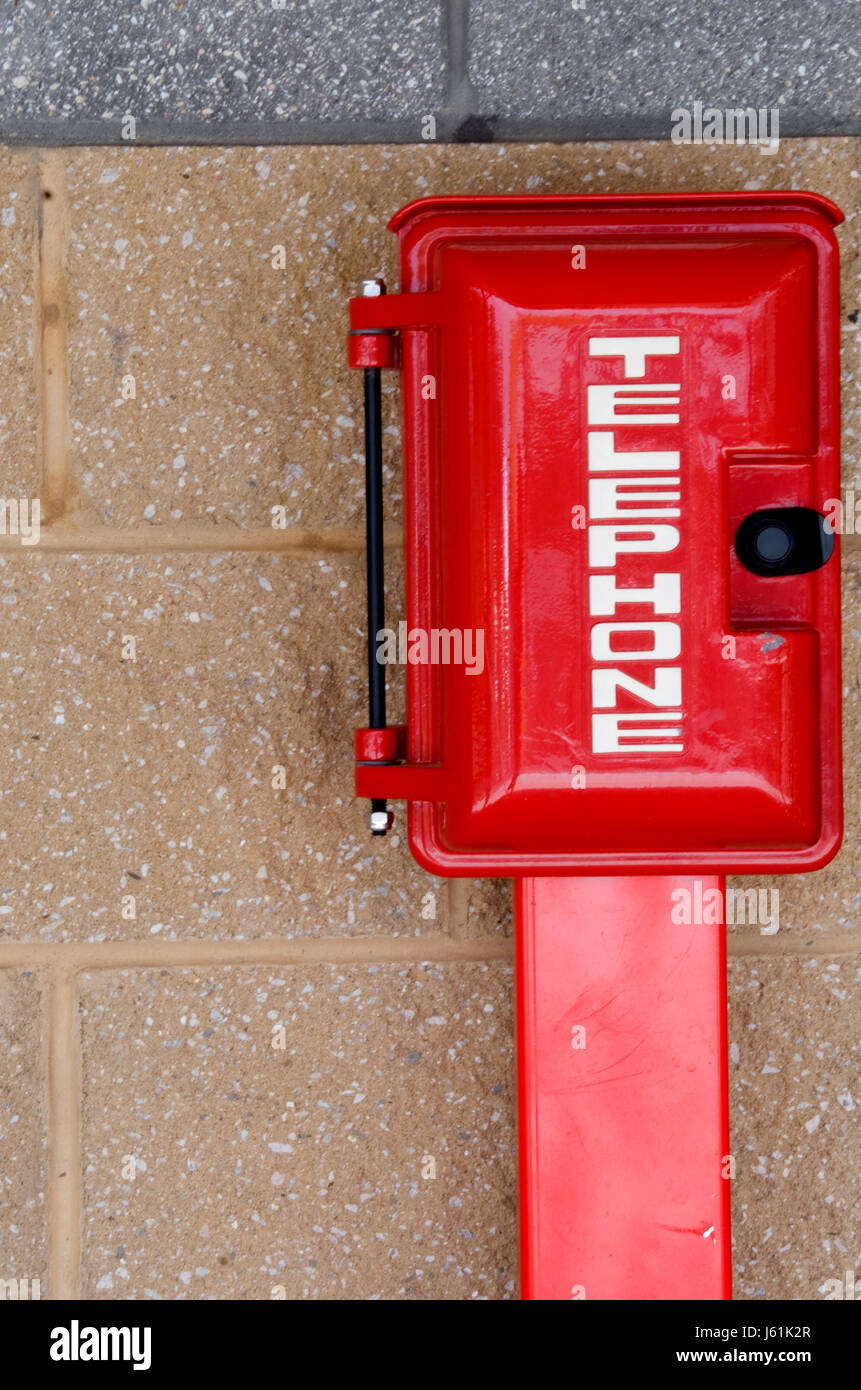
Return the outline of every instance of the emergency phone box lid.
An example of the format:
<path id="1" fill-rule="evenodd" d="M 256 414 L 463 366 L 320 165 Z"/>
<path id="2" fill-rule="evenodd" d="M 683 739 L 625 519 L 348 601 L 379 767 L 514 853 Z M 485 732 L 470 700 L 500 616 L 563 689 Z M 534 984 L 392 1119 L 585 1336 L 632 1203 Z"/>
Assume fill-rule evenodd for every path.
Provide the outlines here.
<path id="1" fill-rule="evenodd" d="M 386 326 L 400 335 L 406 528 L 407 767 L 414 768 L 408 832 L 415 857 L 433 872 L 511 874 L 665 871 L 669 868 L 738 872 L 813 869 L 834 855 L 841 833 L 839 696 L 839 555 L 825 518 L 839 496 L 838 208 L 817 195 L 790 192 L 650 196 L 430 198 L 405 206 L 389 224 L 398 236 L 402 294 L 363 302 L 353 326 Z"/>

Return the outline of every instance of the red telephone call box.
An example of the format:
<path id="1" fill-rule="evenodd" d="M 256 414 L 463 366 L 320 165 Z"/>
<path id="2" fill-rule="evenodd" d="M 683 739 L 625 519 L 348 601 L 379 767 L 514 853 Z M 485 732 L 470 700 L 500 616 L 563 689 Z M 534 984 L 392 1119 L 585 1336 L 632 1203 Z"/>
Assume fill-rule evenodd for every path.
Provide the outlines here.
<path id="1" fill-rule="evenodd" d="M 730 1148 L 727 1140 L 722 917 L 685 922 L 711 894 L 723 895 L 723 874 L 818 869 L 836 852 L 841 834 L 839 559 L 822 511 L 839 487 L 837 208 L 818 195 L 778 192 L 655 196 L 428 198 L 403 208 L 390 223 L 399 243 L 401 294 L 370 293 L 351 301 L 350 362 L 365 369 L 369 420 L 383 366 L 401 371 L 406 511 L 407 728 L 385 728 L 384 679 L 371 656 L 372 728 L 357 732 L 357 794 L 372 798 L 377 831 L 387 827 L 386 798 L 407 798 L 410 849 L 433 873 L 513 876 L 518 882 L 518 1025 L 523 1272 L 525 1297 L 728 1297 Z M 370 637 L 382 626 L 379 435 L 368 426 Z"/>

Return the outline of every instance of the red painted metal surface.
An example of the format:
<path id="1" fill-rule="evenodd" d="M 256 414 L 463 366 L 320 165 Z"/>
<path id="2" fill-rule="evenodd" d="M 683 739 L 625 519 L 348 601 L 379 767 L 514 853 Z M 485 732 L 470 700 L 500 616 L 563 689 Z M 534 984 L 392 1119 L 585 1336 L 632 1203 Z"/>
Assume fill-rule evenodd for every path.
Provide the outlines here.
<path id="1" fill-rule="evenodd" d="M 517 886 L 517 1024 L 522 1297 L 529 1299 L 729 1299 L 731 1291 L 724 934 L 722 926 L 673 923 L 673 891 L 688 890 L 692 901 L 724 886 L 720 878 L 693 879 L 644 876 L 521 879 Z"/>
<path id="2" fill-rule="evenodd" d="M 404 208 L 391 224 L 398 234 L 403 293 L 351 302 L 352 328 L 399 331 L 404 416 L 408 630 L 484 633 L 484 667 L 408 664 L 407 765 L 401 769 L 363 767 L 357 789 L 364 795 L 410 797 L 409 838 L 415 857 L 432 872 L 501 874 L 787 870 L 819 867 L 835 853 L 841 830 L 839 703 L 839 557 L 813 573 L 778 579 L 756 577 L 741 567 L 733 551 L 734 528 L 753 509 L 794 504 L 821 508 L 838 493 L 837 208 L 815 195 L 789 193 L 662 197 L 431 199 Z M 595 694 L 593 670 L 610 669 L 652 683 L 656 666 L 627 651 L 659 613 L 654 601 L 611 597 L 613 587 L 646 592 L 663 571 L 679 577 L 681 601 L 664 603 L 665 636 L 680 628 L 680 653 L 663 662 L 681 675 L 678 720 L 625 688 Z M 595 753 L 591 737 L 595 716 L 642 735 L 648 748 Z M 594 548 L 593 535 L 611 531 L 614 506 L 621 545 L 636 546 L 629 529 L 639 519 L 651 549 L 607 555 Z M 656 341 L 640 362 L 599 347 L 620 338 Z M 647 528 L 677 525 L 678 541 L 665 553 Z M 603 578 L 611 588 L 593 602 L 591 581 Z M 683 730 L 677 743 L 663 735 L 676 723 Z M 639 480 L 643 501 L 624 487 Z M 604 631 L 593 632 L 603 604 Z"/>

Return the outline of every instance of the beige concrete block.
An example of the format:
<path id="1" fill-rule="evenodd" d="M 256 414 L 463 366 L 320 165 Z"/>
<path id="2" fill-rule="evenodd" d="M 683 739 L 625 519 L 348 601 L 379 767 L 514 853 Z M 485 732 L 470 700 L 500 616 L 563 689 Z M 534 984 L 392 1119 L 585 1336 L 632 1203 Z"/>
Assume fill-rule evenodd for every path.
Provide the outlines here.
<path id="1" fill-rule="evenodd" d="M 207 149 L 87 150 L 68 155 L 71 400 L 73 451 L 84 516 L 115 526 L 184 522 L 266 527 L 272 505 L 283 505 L 292 523 L 310 529 L 360 525 L 363 503 L 360 377 L 345 364 L 346 302 L 364 276 L 382 273 L 397 288 L 395 241 L 385 222 L 403 203 L 431 193 L 576 192 L 802 187 L 829 194 L 851 215 L 859 206 L 857 140 L 784 141 L 774 158 L 751 148 L 675 147 L 666 143 Z M 396 375 L 386 374 L 387 512 L 394 519 L 401 514 Z M 850 367 L 847 377 L 847 440 L 858 448 L 858 374 Z M 134 376 L 136 399 L 122 400 L 122 382 Z M 283 247 L 284 269 L 272 267 L 274 247 Z M 857 284 L 846 280 L 857 310 Z M 851 250 L 852 228 L 840 234 Z"/>
<path id="2" fill-rule="evenodd" d="M 8 618 L 0 647 L 0 674 L 7 692 L 0 718 L 7 753 L 0 846 L 4 871 L 0 894 L 0 939 L 75 940 L 253 937 L 383 932 L 401 935 L 447 930 L 441 885 L 413 864 L 402 830 L 381 841 L 367 832 L 367 806 L 354 799 L 352 729 L 366 720 L 363 641 L 363 559 L 359 556 L 210 555 L 69 557 L 41 553 L 29 563 L 0 558 L 0 595 Z M 275 767 L 284 768 L 285 787 L 272 789 Z M 426 912 L 427 893 L 435 893 L 436 915 Z"/>
<path id="3" fill-rule="evenodd" d="M 31 501 L 40 496 L 40 478 L 37 454 L 38 400 L 37 392 L 38 296 L 36 277 L 36 194 L 34 166 L 29 155 L 0 148 L 0 312 L 3 328 L 0 345 L 0 498 Z M 10 519 L 0 516 L 0 534 L 14 533 Z"/>
<path id="4" fill-rule="evenodd" d="M 71 231 L 69 257 L 72 439 L 83 513 L 96 522 L 119 526 L 196 522 L 256 528 L 270 526 L 272 506 L 285 506 L 290 523 L 308 529 L 359 524 L 363 507 L 362 380 L 346 365 L 347 296 L 358 291 L 358 279 L 377 270 L 376 251 L 365 239 L 385 221 L 385 206 L 374 211 L 381 170 L 362 188 L 362 161 L 353 150 L 334 160 L 330 150 L 246 149 L 88 150 L 70 156 L 68 174 Z M 396 446 L 394 375 L 386 383 L 388 441 Z M 399 504 L 397 449 L 386 495 L 390 516 Z M 374 151 L 366 152 L 365 171 L 375 166 Z"/>
<path id="5" fill-rule="evenodd" d="M 746 1299 L 822 1299 L 830 1290 L 825 1282 L 861 1268 L 861 1248 L 857 1218 L 861 1189 L 858 1159 L 859 1146 L 861 1019 L 858 988 L 861 977 L 857 958 L 749 960 L 730 963 L 731 1146 L 737 1165 L 733 1191 L 735 1297 Z"/>
<path id="6" fill-rule="evenodd" d="M 510 970 L 503 966 L 455 964 L 136 972 L 85 977 L 83 1000 L 85 1226 L 84 1297 L 195 1299 L 345 1298 L 454 1299 L 511 1297 L 515 1287 L 514 1167 L 511 1086 Z"/>
<path id="7" fill-rule="evenodd" d="M 451 880 L 446 884 L 451 931 L 458 936 L 469 939 L 498 935 L 512 937 L 514 929 L 513 883 L 511 879 L 477 878 L 460 878 Z"/>
<path id="8" fill-rule="evenodd" d="M 45 1297 L 49 1294 L 45 1194 L 46 1177 L 45 1074 L 41 1019 L 41 1002 L 36 978 L 31 971 L 0 970 L 0 1280 L 10 1281 L 0 1299 Z"/>

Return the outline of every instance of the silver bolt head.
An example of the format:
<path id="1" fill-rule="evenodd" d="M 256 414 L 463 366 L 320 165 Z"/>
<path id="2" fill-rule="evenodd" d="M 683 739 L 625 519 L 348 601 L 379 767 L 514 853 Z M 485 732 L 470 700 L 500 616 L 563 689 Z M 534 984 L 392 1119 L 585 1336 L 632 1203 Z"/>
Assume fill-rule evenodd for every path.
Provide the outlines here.
<path id="1" fill-rule="evenodd" d="M 393 814 L 389 811 L 371 811 L 369 818 L 370 829 L 372 834 L 385 834 L 391 827 L 393 823 Z"/>
<path id="2" fill-rule="evenodd" d="M 364 297 L 378 297 L 386 293 L 386 288 L 384 280 L 379 278 L 367 279 L 363 280 L 361 286 L 361 295 Z"/>

